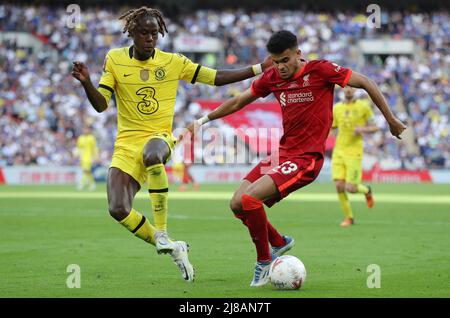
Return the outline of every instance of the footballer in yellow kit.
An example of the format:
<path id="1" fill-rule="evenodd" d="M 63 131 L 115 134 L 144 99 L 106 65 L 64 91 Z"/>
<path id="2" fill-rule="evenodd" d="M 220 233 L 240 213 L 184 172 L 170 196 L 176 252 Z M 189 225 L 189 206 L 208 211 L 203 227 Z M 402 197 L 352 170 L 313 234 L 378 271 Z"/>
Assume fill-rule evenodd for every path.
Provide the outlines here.
<path id="1" fill-rule="evenodd" d="M 79 184 L 78 185 L 78 190 L 82 190 L 86 184 L 88 187 L 90 191 L 95 190 L 95 181 L 92 174 L 92 166 L 93 162 L 97 159 L 98 155 L 98 150 L 95 138 L 92 133 L 91 128 L 86 126 L 83 130 L 83 134 L 78 137 L 76 147 L 76 153 L 77 153 L 82 171 L 82 176 Z"/>
<path id="2" fill-rule="evenodd" d="M 346 192 L 355 193 L 362 193 L 365 195 L 368 207 L 372 209 L 374 202 L 371 187 L 361 184 L 362 175 L 363 137 L 363 133 L 372 133 L 378 130 L 373 120 L 373 113 L 369 101 L 355 98 L 355 88 L 348 86 L 344 88 L 345 101 L 335 104 L 333 111 L 333 124 L 332 128 L 338 129 L 338 132 L 332 156 L 332 177 L 335 183 L 341 205 L 345 215 L 345 219 L 340 225 L 344 227 L 354 224 L 354 216 Z"/>
<path id="3" fill-rule="evenodd" d="M 92 84 L 87 66 L 79 61 L 73 61 L 72 75 L 81 83 L 90 102 L 96 111 L 103 113 L 114 93 L 118 110 L 118 132 L 107 180 L 108 207 L 110 215 L 134 235 L 155 246 L 158 253 L 169 254 L 182 273 L 183 279 L 189 282 L 194 280 L 194 269 L 188 258 L 188 244 L 183 241 L 174 241 L 168 236 L 167 229 L 168 194 L 169 190 L 167 174 L 164 166 L 171 157 L 176 141 L 172 133 L 175 101 L 180 80 L 193 84 L 200 83 L 219 86 L 244 80 L 259 74 L 272 63 L 268 58 L 264 63 L 233 70 L 214 70 L 195 63 L 181 54 L 165 52 L 156 47 L 159 35 L 164 36 L 168 31 L 163 17 L 160 11 L 152 8 L 141 7 L 129 10 L 118 19 L 125 21 L 123 32 L 133 39 L 133 45 L 110 50 L 105 58 L 102 75 L 97 88 Z M 133 199 L 144 183 L 147 183 L 153 215 L 153 223 L 133 207 Z"/>
<path id="4" fill-rule="evenodd" d="M 174 114 L 174 109 L 179 80 L 194 83 L 198 82 L 213 85 L 217 71 L 194 63 L 183 55 L 164 52 L 156 48 L 152 57 L 146 61 L 142 61 L 132 58 L 133 46 L 110 50 L 105 59 L 104 73 L 99 82 L 99 90 L 108 100 L 115 90 L 118 110 L 118 132 L 111 167 L 116 167 L 129 174 L 142 185 L 147 181 L 147 172 L 142 160 L 144 145 L 152 138 L 159 138 L 165 141 L 172 151 L 177 140 L 172 134 L 172 126 Z"/>

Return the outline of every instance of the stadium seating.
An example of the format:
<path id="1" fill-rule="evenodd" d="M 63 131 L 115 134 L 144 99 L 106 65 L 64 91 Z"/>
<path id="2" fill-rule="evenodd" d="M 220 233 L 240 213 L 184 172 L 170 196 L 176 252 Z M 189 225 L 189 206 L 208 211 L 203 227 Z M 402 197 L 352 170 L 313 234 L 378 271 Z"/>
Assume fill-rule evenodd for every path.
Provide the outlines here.
<path id="1" fill-rule="evenodd" d="M 376 120 L 383 130 L 369 137 L 366 143 L 367 162 L 378 162 L 382 167 L 410 169 L 432 168 L 450 168 L 449 87 L 448 79 L 450 66 L 449 33 L 439 26 L 450 25 L 449 13 L 391 15 L 396 17 L 397 23 L 386 25 L 380 30 L 366 29 L 365 16 L 349 13 L 333 15 L 296 11 L 275 11 L 248 15 L 242 11 L 230 11 L 218 12 L 201 10 L 177 23 L 175 17 L 166 17 L 170 35 L 160 39 L 159 48 L 172 51 L 175 35 L 186 33 L 220 38 L 224 46 L 224 58 L 214 61 L 216 67 L 237 67 L 262 61 L 266 55 L 265 43 L 273 30 L 288 29 L 298 34 L 300 48 L 307 59 L 324 58 L 355 69 L 371 77 L 380 85 L 390 105 L 402 120 L 407 121 L 411 129 L 406 142 L 400 143 L 391 137 L 380 113 L 376 111 Z M 41 50 L 32 52 L 19 43 L 3 38 L 0 45 L 0 165 L 71 165 L 77 163 L 73 151 L 75 140 L 84 124 L 93 124 L 98 141 L 101 161 L 107 166 L 112 154 L 116 126 L 115 107 L 110 107 L 105 113 L 97 114 L 90 106 L 80 86 L 70 75 L 71 60 L 81 60 L 88 65 L 94 82 L 98 81 L 104 57 L 109 48 L 128 45 L 129 40 L 122 32 L 122 23 L 117 20 L 118 12 L 98 9 L 85 9 L 80 28 L 66 28 L 66 14 L 64 10 L 44 6 L 24 8 L 0 4 L 0 32 L 25 32 L 44 44 Z M 204 108 L 198 106 L 197 101 L 206 99 L 223 100 L 248 87 L 251 80 L 223 87 L 183 84 L 180 88 L 174 127 L 181 127 L 204 113 Z M 391 56 L 360 63 L 355 43 L 360 39 L 372 39 L 380 36 L 401 39 L 413 39 L 417 47 L 417 56 Z M 336 101 L 341 96 L 337 90 Z M 218 124 L 229 125 L 223 121 Z"/>

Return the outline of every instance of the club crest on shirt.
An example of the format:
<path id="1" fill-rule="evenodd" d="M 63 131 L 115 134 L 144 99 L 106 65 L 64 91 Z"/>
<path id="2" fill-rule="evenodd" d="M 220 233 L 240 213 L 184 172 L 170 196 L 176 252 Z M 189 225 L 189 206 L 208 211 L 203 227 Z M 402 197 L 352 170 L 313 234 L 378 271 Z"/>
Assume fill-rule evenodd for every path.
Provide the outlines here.
<path id="1" fill-rule="evenodd" d="M 285 92 L 282 92 L 280 95 L 280 103 L 282 107 L 286 106 L 286 96 Z"/>
<path id="2" fill-rule="evenodd" d="M 155 72 L 155 79 L 159 81 L 161 81 L 165 79 L 166 75 L 166 70 L 162 67 L 158 67 L 157 69 L 156 67 L 154 74 Z"/>
<path id="3" fill-rule="evenodd" d="M 303 84 L 303 87 L 309 86 L 310 85 L 309 78 L 310 74 L 306 74 L 308 75 L 303 76 L 303 82 L 304 80 Z"/>
<path id="4" fill-rule="evenodd" d="M 140 77 L 142 81 L 147 81 L 149 78 L 149 70 L 145 69 L 142 69 L 140 72 Z"/>
<path id="5" fill-rule="evenodd" d="M 333 66 L 335 66 L 335 70 L 334 68 L 335 72 L 339 73 L 338 72 L 341 70 L 341 66 L 335 63 L 332 63 Z"/>

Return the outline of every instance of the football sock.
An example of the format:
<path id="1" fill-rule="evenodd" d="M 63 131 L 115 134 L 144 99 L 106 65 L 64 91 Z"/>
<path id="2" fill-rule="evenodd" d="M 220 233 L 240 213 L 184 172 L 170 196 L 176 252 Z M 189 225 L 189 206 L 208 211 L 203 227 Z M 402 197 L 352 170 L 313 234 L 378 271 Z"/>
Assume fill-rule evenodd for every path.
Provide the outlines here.
<path id="1" fill-rule="evenodd" d="M 267 221 L 268 238 L 270 243 L 272 246 L 277 247 L 284 246 L 286 243 L 284 239 L 280 233 L 273 227 L 269 221 Z M 244 225 L 248 226 L 247 223 L 247 214 L 243 213 L 244 214 L 235 214 L 235 217 L 240 219 L 243 223 Z"/>
<path id="2" fill-rule="evenodd" d="M 347 218 L 353 218 L 352 208 L 351 207 L 350 202 L 346 193 L 347 192 L 338 192 L 338 196 L 345 216 Z"/>
<path id="3" fill-rule="evenodd" d="M 184 169 L 184 170 L 182 182 L 186 184 L 189 183 L 193 183 L 194 180 L 193 179 L 187 168 Z"/>
<path id="4" fill-rule="evenodd" d="M 267 225 L 268 237 L 270 244 L 274 247 L 280 247 L 285 245 L 286 243 L 283 237 L 279 233 L 271 224 L 269 221 L 267 221 Z"/>
<path id="5" fill-rule="evenodd" d="M 91 172 L 85 172 L 83 171 L 82 179 L 81 183 L 82 187 L 88 186 L 92 186 L 95 182 L 93 176 Z"/>
<path id="6" fill-rule="evenodd" d="M 369 192 L 369 188 L 366 186 L 362 184 L 358 184 L 357 187 L 358 194 L 359 193 L 367 194 Z"/>
<path id="7" fill-rule="evenodd" d="M 147 218 L 138 212 L 136 210 L 132 209 L 127 217 L 120 221 L 119 223 L 126 227 L 126 228 L 136 236 L 149 243 L 155 245 L 155 235 L 156 229 L 152 226 Z"/>
<path id="8" fill-rule="evenodd" d="M 89 185 L 93 185 L 95 182 L 94 178 L 92 173 L 88 173 L 87 176 L 89 184 Z"/>
<path id="9" fill-rule="evenodd" d="M 88 173 L 84 171 L 83 170 L 82 175 L 80 183 L 80 187 L 83 188 L 87 185 L 88 185 L 89 181 Z"/>
<path id="10" fill-rule="evenodd" d="M 249 232 L 254 243 L 257 251 L 257 260 L 260 262 L 271 262 L 271 254 L 269 246 L 268 234 L 267 221 L 267 217 L 265 211 L 263 207 L 263 202 L 257 199 L 243 193 L 242 198 L 242 206 L 243 210 L 246 215 L 245 223 L 249 230 Z"/>
<path id="11" fill-rule="evenodd" d="M 148 190 L 150 195 L 154 221 L 156 229 L 160 231 L 166 231 L 167 225 L 168 197 L 168 179 L 165 168 L 163 164 L 158 164 L 147 167 L 148 184 L 149 188 Z"/>

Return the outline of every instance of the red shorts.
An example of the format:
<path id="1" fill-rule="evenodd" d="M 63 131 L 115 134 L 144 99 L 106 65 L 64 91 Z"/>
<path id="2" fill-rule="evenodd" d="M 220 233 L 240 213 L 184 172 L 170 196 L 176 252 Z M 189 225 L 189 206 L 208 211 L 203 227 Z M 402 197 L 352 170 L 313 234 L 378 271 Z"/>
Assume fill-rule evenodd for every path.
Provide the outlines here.
<path id="1" fill-rule="evenodd" d="M 279 193 L 278 198 L 267 200 L 263 203 L 269 207 L 273 206 L 274 204 L 298 189 L 303 187 L 314 181 L 319 174 L 324 162 L 324 156 L 320 153 L 306 153 L 296 156 L 280 156 L 278 162 L 274 162 L 273 158 L 269 157 L 260 162 L 243 178 L 252 183 L 259 179 L 262 176 L 267 175 L 271 177 L 278 189 Z"/>

